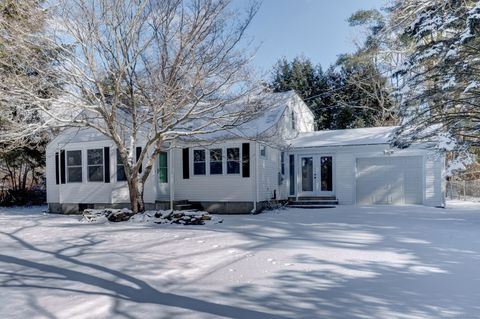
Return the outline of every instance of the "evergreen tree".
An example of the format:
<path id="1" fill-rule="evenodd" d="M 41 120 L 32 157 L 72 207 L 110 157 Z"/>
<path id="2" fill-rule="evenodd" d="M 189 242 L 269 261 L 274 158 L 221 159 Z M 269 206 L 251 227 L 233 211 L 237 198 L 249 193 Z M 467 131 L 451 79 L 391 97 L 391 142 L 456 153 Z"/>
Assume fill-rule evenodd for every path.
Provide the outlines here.
<path id="1" fill-rule="evenodd" d="M 392 7 L 391 21 L 392 29 L 396 31 L 399 37 L 409 38 L 414 48 L 408 55 L 403 65 L 395 75 L 403 79 L 404 84 L 396 93 L 401 101 L 401 109 L 404 120 L 396 143 L 401 146 L 407 146 L 416 141 L 438 141 L 439 137 L 454 137 L 462 143 L 448 143 L 450 148 L 461 149 L 471 145 L 480 146 L 480 76 L 479 72 L 480 64 L 478 57 L 480 50 L 480 1 L 466 0 L 431 1 L 397 0 Z"/>
<path id="2" fill-rule="evenodd" d="M 349 56 L 345 55 L 339 59 L 336 65 L 331 67 L 324 73 L 320 65 L 315 67 L 309 59 L 303 58 L 296 58 L 290 62 L 285 59 L 281 59 L 274 69 L 270 86 L 276 92 L 295 90 L 311 109 L 315 116 L 316 124 L 318 129 L 339 129 L 386 125 L 395 123 L 394 110 L 394 105 L 389 97 L 389 90 L 386 77 L 381 75 L 376 67 L 370 63 L 360 62 L 355 55 Z"/>

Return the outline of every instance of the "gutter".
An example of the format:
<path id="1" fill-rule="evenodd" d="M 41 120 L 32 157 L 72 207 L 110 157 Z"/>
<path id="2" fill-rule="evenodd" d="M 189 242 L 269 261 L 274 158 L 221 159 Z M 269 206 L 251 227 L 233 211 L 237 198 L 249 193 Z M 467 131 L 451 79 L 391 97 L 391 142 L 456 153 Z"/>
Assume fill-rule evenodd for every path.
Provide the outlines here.
<path id="1" fill-rule="evenodd" d="M 363 144 L 352 144 L 336 145 L 316 146 L 293 146 L 291 143 L 290 146 L 289 146 L 291 150 L 302 149 L 322 148 L 342 147 L 364 146 L 383 145 L 391 145 L 388 143 L 365 143 Z"/>

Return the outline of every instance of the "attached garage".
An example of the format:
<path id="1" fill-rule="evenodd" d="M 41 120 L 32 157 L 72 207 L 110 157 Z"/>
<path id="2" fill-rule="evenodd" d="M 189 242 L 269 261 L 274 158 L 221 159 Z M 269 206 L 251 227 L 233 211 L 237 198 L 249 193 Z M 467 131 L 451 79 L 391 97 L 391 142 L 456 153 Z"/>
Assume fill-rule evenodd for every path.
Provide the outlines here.
<path id="1" fill-rule="evenodd" d="M 356 165 L 356 198 L 357 204 L 366 205 L 373 205 L 377 204 L 386 205 L 423 204 L 423 158 L 420 156 L 403 156 L 391 157 L 387 156 L 385 157 L 357 158 Z"/>
<path id="2" fill-rule="evenodd" d="M 296 175 L 291 175 L 288 181 L 293 181 L 293 188 L 288 188 L 283 192 L 298 197 L 333 197 L 341 205 L 405 205 L 416 204 L 437 207 L 445 207 L 445 189 L 444 184 L 445 154 L 439 152 L 428 145 L 414 144 L 407 148 L 403 149 L 396 148 L 390 144 L 395 133 L 396 127 L 375 127 L 354 129 L 320 131 L 303 134 L 291 141 L 291 152 L 288 158 L 294 157 L 293 163 L 296 167 Z M 330 160 L 322 162 L 322 158 Z"/>

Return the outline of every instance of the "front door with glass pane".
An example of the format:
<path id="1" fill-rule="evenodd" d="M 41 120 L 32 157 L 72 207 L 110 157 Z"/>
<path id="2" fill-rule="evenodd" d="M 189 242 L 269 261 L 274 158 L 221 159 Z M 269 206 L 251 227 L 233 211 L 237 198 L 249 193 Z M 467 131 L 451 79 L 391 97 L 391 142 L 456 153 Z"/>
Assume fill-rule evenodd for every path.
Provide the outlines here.
<path id="1" fill-rule="evenodd" d="M 334 192 L 334 179 L 333 168 L 334 162 L 332 156 L 325 155 L 302 155 L 300 158 L 300 183 L 299 196 L 321 196 L 332 195 Z"/>

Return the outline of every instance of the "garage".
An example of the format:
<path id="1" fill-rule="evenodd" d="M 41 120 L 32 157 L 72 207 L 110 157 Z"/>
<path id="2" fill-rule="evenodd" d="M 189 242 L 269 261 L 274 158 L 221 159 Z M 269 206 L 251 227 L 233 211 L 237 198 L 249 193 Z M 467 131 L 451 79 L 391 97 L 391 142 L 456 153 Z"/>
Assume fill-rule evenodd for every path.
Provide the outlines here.
<path id="1" fill-rule="evenodd" d="M 423 168 L 422 170 L 423 161 L 421 156 L 399 156 L 393 157 L 357 158 L 356 191 L 356 198 L 357 204 L 366 205 L 391 205 L 414 204 L 422 204 L 423 200 Z"/>

